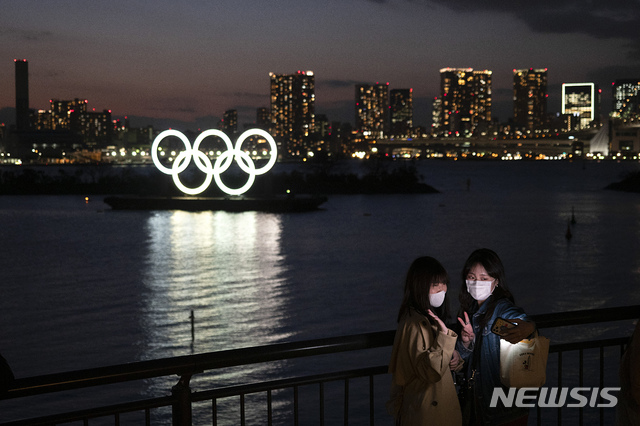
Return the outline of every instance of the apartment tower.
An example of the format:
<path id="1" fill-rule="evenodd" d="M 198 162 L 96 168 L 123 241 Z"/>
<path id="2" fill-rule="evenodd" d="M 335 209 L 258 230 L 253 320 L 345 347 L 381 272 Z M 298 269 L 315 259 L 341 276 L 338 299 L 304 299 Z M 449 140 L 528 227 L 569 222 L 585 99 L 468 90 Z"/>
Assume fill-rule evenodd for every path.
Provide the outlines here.
<path id="1" fill-rule="evenodd" d="M 640 78 L 638 79 L 628 79 L 616 80 L 613 84 L 612 90 L 613 96 L 613 106 L 612 117 L 624 120 L 632 119 L 640 117 Z"/>
<path id="2" fill-rule="evenodd" d="M 453 137 L 463 137 L 473 135 L 480 131 L 485 131 L 491 122 L 492 92 L 491 94 L 492 71 L 486 70 L 474 70 L 470 68 L 445 68 L 440 70 L 441 80 L 440 117 L 437 123 L 438 127 L 433 129 L 438 136 Z"/>
<path id="3" fill-rule="evenodd" d="M 356 131 L 362 134 L 365 139 L 376 139 L 385 138 L 389 132 L 389 83 L 380 84 L 380 82 L 373 85 L 369 84 L 360 84 L 355 86 L 355 113 Z"/>
<path id="4" fill-rule="evenodd" d="M 392 89 L 390 93 L 390 136 L 398 138 L 407 138 L 412 136 L 413 130 L 413 89 Z"/>
<path id="5" fill-rule="evenodd" d="M 547 69 L 513 69 L 514 113 L 513 119 L 515 125 L 520 131 L 533 132 L 543 130 L 547 122 Z"/>
<path id="6" fill-rule="evenodd" d="M 279 150 L 285 156 L 290 157 L 305 156 L 310 146 L 309 138 L 315 129 L 315 88 L 314 75 L 312 71 L 299 71 L 293 74 L 280 74 L 270 73 L 271 119 L 271 132 L 279 146 Z"/>

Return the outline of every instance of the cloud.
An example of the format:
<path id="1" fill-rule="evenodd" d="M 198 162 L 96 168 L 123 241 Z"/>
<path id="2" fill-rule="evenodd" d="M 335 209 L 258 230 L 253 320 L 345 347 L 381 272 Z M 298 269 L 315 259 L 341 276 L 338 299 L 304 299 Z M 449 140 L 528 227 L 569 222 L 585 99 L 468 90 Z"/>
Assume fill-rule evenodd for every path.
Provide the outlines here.
<path id="1" fill-rule="evenodd" d="M 165 112 L 169 111 L 171 112 L 188 113 L 190 114 L 198 112 L 195 107 L 191 105 L 185 105 L 181 100 L 177 102 L 169 102 L 163 103 L 158 106 L 152 105 L 148 107 L 149 110 L 154 111 L 161 112 Z"/>
<path id="2" fill-rule="evenodd" d="M 626 66 L 623 65 L 619 66 L 607 66 L 593 70 L 588 73 L 588 77 L 594 81 L 601 81 L 613 83 L 617 79 L 633 79 L 638 78 L 640 71 L 637 66 Z"/>
<path id="3" fill-rule="evenodd" d="M 389 4 L 400 1 L 416 4 L 428 7 L 438 7 L 461 13 L 497 13 L 509 15 L 519 20 L 534 32 L 548 34 L 582 34 L 601 39 L 617 39 L 626 40 L 631 59 L 637 60 L 640 52 L 640 0 L 610 0 L 606 1 L 592 0 L 546 0 L 534 1 L 512 0 L 496 0 L 485 2 L 474 0 L 367 0 L 371 3 L 380 4 Z"/>
<path id="4" fill-rule="evenodd" d="M 220 119 L 217 117 L 211 115 L 207 115 L 207 116 L 196 117 L 195 121 L 195 125 L 198 129 L 202 129 L 217 128 L 218 123 Z"/>
<path id="5" fill-rule="evenodd" d="M 53 33 L 49 31 L 44 31 L 21 29 L 13 27 L 6 28 L 0 29 L 0 39 L 4 39 L 12 41 L 24 41 L 31 42 L 45 40 L 49 40 L 53 37 Z"/>
<path id="6" fill-rule="evenodd" d="M 583 1 L 571 0 L 545 0 L 533 2 L 521 1 L 498 0 L 489 2 L 478 2 L 474 0 L 460 0 L 453 2 L 446 0 L 423 0 L 427 3 L 434 4 L 459 12 L 497 12 L 509 14 L 524 22 L 532 31 L 543 33 L 555 33 L 559 34 L 572 33 L 586 34 L 598 38 L 623 38 L 637 43 L 640 38 L 638 30 L 640 26 L 640 0 L 612 0 L 605 2 L 590 0 Z"/>
<path id="7" fill-rule="evenodd" d="M 363 84 L 363 81 L 348 80 L 332 79 L 327 80 L 316 81 L 316 87 L 320 86 L 323 87 L 338 89 L 348 87 L 354 87 L 358 84 Z"/>
<path id="8" fill-rule="evenodd" d="M 253 99 L 258 100 L 268 100 L 269 98 L 269 94 L 267 93 L 257 93 L 245 92 L 241 92 L 236 92 L 223 94 L 223 96 L 229 96 L 233 98 Z"/>

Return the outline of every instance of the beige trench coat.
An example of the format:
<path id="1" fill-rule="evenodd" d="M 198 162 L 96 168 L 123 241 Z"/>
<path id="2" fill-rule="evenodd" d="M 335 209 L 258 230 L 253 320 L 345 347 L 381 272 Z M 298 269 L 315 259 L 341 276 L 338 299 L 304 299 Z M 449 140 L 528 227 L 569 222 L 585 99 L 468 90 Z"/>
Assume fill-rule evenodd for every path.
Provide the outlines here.
<path id="1" fill-rule="evenodd" d="M 389 369 L 392 376 L 391 399 L 387 405 L 389 411 L 401 425 L 458 426 L 462 424 L 462 415 L 449 365 L 455 346 L 457 334 L 450 330 L 446 334 L 438 331 L 436 325 L 432 325 L 431 320 L 413 310 L 399 323 L 394 342 Z"/>

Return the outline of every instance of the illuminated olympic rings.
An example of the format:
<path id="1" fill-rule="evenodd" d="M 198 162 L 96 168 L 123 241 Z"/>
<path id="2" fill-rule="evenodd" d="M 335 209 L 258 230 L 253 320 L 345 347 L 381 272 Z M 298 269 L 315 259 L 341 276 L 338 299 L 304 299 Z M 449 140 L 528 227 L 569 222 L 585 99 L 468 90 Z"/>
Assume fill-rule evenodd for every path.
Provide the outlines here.
<path id="1" fill-rule="evenodd" d="M 230 195 L 240 195 L 244 193 L 251 187 L 255 180 L 255 176 L 263 174 L 272 168 L 277 159 L 277 147 L 275 141 L 269 133 L 260 129 L 250 129 L 241 134 L 234 147 L 228 136 L 220 130 L 212 129 L 203 132 L 197 137 L 192 148 L 186 136 L 181 132 L 174 130 L 165 130 L 156 137 L 151 148 L 151 154 L 154 164 L 161 172 L 172 176 L 175 184 L 184 194 L 196 195 L 201 193 L 208 188 L 213 178 L 221 190 Z M 254 163 L 248 154 L 241 149 L 243 142 L 251 135 L 257 135 L 263 137 L 269 144 L 271 149 L 269 162 L 257 170 Z M 175 159 L 171 167 L 165 167 L 158 158 L 158 148 L 161 141 L 168 136 L 174 136 L 180 139 L 186 148 Z M 229 169 L 234 158 L 241 169 L 249 175 L 248 182 L 238 189 L 229 188 L 222 182 L 220 175 Z M 200 187 L 192 188 L 187 187 L 180 181 L 179 174 L 186 170 L 192 158 L 199 169 L 207 175 Z M 203 140 L 210 136 L 216 136 L 223 140 L 227 149 L 213 162 L 198 148 Z"/>

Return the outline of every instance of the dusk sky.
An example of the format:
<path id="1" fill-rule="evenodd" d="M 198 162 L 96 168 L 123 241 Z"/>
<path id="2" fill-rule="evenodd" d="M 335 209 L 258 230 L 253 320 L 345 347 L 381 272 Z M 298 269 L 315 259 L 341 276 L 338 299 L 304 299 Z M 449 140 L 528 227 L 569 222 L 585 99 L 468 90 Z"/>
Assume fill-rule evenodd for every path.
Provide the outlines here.
<path id="1" fill-rule="evenodd" d="M 14 123 L 14 58 L 29 60 L 31 109 L 49 109 L 49 99 L 87 98 L 89 109 L 111 109 L 114 117 L 130 116 L 133 126 L 169 124 L 193 129 L 213 127 L 226 109 L 238 109 L 241 124 L 255 122 L 256 107 L 269 107 L 269 72 L 282 73 L 311 70 L 316 76 L 316 114 L 325 114 L 333 121 L 354 122 L 354 84 L 388 82 L 391 89 L 414 88 L 415 125 L 430 125 L 429 114 L 432 97 L 439 95 L 440 69 L 446 66 L 493 70 L 493 114 L 503 122 L 512 116 L 512 74 L 514 68 L 548 68 L 549 112 L 559 111 L 561 83 L 596 82 L 603 91 L 602 106 L 605 113 L 611 109 L 611 83 L 618 78 L 640 78 L 640 0 L 577 1 L 557 0 L 530 1 L 424 0 L 262 0 L 114 1 L 0 0 L 0 122 Z M 151 119 L 169 119 L 183 121 L 160 121 Z"/>

